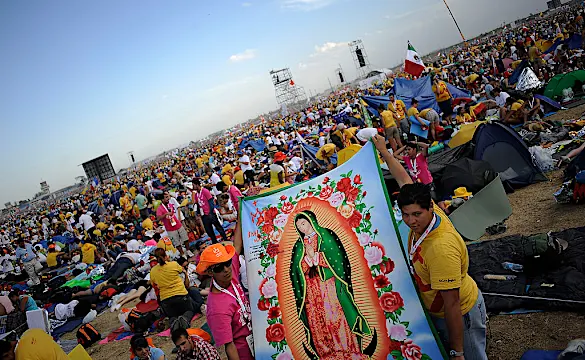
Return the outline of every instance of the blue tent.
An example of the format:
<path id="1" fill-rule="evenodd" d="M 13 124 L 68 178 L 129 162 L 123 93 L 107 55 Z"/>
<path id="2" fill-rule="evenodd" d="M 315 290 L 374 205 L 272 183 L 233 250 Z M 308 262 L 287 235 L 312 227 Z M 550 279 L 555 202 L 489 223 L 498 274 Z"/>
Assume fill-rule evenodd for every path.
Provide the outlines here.
<path id="1" fill-rule="evenodd" d="M 466 90 L 461 89 L 451 84 L 447 83 L 446 82 L 448 90 L 451 94 L 453 99 L 462 98 L 470 98 L 471 94 Z"/>
<path id="2" fill-rule="evenodd" d="M 409 80 L 401 78 L 396 78 L 394 85 L 395 97 L 405 102 L 406 108 L 410 107 L 412 99 L 415 98 L 419 101 L 419 110 L 431 108 L 440 113 L 440 109 L 436 100 L 435 94 L 432 90 L 431 76 L 426 76 L 416 80 Z"/>
<path id="3" fill-rule="evenodd" d="M 551 53 L 555 51 L 559 45 L 564 44 L 568 45 L 569 49 L 578 49 L 581 47 L 582 41 L 582 36 L 578 34 L 574 34 L 571 38 L 565 40 L 561 40 L 559 39 L 554 42 L 553 45 L 544 52 L 546 54 Z"/>
<path id="4" fill-rule="evenodd" d="M 262 140 L 243 140 L 240 144 L 238 148 L 243 149 L 249 146 L 251 146 L 255 150 L 259 152 L 263 151 L 265 149 L 266 145 L 264 141 Z"/>

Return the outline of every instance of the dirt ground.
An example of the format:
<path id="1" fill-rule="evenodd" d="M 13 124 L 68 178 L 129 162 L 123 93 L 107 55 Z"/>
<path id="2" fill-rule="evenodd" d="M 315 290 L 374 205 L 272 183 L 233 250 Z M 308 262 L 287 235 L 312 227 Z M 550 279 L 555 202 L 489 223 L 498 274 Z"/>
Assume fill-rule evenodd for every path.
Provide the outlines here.
<path id="1" fill-rule="evenodd" d="M 488 358 L 502 360 L 519 359 L 527 349 L 563 349 L 570 340 L 578 338 L 585 338 L 585 314 L 565 312 L 548 312 L 520 315 L 490 315 L 488 329 Z M 562 171 L 558 170 L 548 174 L 549 181 L 537 183 L 508 195 L 514 212 L 506 223 L 508 227 L 506 233 L 491 237 L 487 236 L 481 240 L 490 240 L 512 234 L 532 234 L 560 230 L 585 225 L 585 206 L 560 204 L 555 202 L 552 194 L 559 188 L 562 182 Z M 128 359 L 129 355 L 129 340 L 91 346 L 87 351 L 94 360 Z M 92 325 L 105 336 L 121 325 L 116 314 L 108 311 L 93 321 Z M 585 110 L 585 105 L 557 113 L 548 119 L 554 120 L 566 120 L 579 118 Z M 169 337 L 153 336 L 154 345 L 163 350 L 170 360 L 176 357 L 170 353 L 174 347 Z M 204 316 L 192 322 L 192 327 L 201 327 L 206 321 Z M 62 337 L 67 340 L 75 339 L 75 331 Z M 226 358 L 222 351 L 222 359 Z"/>

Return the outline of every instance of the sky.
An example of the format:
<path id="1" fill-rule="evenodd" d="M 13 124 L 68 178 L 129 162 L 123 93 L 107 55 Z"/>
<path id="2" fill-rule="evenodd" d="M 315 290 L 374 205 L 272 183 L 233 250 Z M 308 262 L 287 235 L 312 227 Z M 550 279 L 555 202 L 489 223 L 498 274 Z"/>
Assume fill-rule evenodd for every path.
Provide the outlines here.
<path id="1" fill-rule="evenodd" d="M 108 153 L 116 170 L 130 166 L 128 152 L 133 151 L 137 159 L 144 159 L 277 108 L 269 70 L 290 67 L 296 84 L 313 93 L 329 88 L 328 78 L 336 86 L 335 69 L 341 65 L 347 79 L 354 80 L 356 72 L 347 43 L 361 38 L 372 68 L 394 67 L 403 60 L 408 39 L 421 55 L 458 42 L 459 35 L 442 0 L 236 0 L 100 1 L 55 0 L 51 1 L 0 1 L 0 137 L 0 208 L 5 202 L 31 198 L 40 190 L 39 183 L 44 180 L 55 190 L 73 184 L 76 176 L 84 175 L 81 163 Z M 514 20 L 545 9 L 547 0 L 448 0 L 449 4 L 465 36 L 470 38 Z"/>

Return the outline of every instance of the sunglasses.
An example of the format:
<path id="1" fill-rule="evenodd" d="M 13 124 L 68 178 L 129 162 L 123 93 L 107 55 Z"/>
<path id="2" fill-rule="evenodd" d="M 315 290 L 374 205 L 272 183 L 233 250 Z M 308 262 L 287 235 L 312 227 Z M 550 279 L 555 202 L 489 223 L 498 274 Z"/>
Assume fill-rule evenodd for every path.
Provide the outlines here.
<path id="1" fill-rule="evenodd" d="M 221 273 L 224 269 L 226 267 L 230 267 L 232 264 L 232 259 L 228 260 L 228 261 L 211 266 L 210 269 L 211 270 L 215 273 Z"/>

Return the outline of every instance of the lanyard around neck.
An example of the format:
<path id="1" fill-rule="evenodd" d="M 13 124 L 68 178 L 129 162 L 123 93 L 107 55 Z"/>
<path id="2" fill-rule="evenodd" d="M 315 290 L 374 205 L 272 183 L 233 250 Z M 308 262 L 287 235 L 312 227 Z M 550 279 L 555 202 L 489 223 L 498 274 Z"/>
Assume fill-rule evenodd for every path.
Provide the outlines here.
<path id="1" fill-rule="evenodd" d="M 423 233 L 416 242 L 411 247 L 410 252 L 409 250 L 410 267 L 411 273 L 414 274 L 414 261 L 413 263 L 414 256 L 416 252 L 430 232 L 431 232 L 436 223 L 437 219 L 437 215 L 433 212 L 433 217 L 430 223 Z M 414 241 L 414 233 L 413 231 L 412 241 Z"/>

